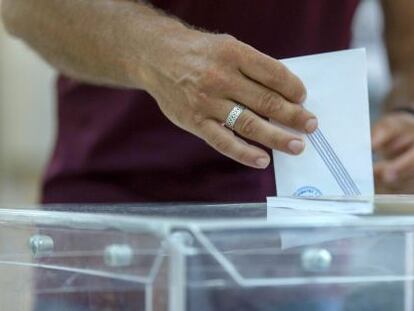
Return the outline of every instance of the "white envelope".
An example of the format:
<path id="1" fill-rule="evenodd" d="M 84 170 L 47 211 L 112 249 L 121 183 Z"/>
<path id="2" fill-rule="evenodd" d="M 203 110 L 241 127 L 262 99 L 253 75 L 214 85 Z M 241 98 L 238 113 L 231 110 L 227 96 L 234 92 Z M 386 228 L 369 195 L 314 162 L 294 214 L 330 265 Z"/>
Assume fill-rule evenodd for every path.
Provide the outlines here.
<path id="1" fill-rule="evenodd" d="M 278 196 L 303 196 L 374 195 L 373 167 L 372 161 L 367 80 L 366 57 L 364 48 L 288 59 L 282 61 L 289 69 L 301 78 L 307 88 L 308 96 L 304 106 L 318 117 L 319 127 L 316 133 L 309 135 L 303 135 L 306 145 L 305 151 L 300 156 L 293 156 L 277 151 L 273 151 Z"/>
<path id="2" fill-rule="evenodd" d="M 370 214 L 374 209 L 373 197 L 357 196 L 323 197 L 307 197 L 304 196 L 300 197 L 267 197 L 267 216 L 268 220 L 278 219 L 280 212 L 280 208 L 287 209 L 285 208 L 304 211 L 315 211 L 329 213 L 324 215 L 332 215 L 333 212 L 335 215 L 344 214 Z M 299 212 L 297 216 L 300 216 Z"/>

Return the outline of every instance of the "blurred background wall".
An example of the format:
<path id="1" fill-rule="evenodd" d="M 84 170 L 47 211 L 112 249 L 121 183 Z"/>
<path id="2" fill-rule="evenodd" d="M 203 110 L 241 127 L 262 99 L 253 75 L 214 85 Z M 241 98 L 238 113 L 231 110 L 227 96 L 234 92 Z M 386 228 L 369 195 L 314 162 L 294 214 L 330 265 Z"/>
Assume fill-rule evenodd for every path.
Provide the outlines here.
<path id="1" fill-rule="evenodd" d="M 54 110 L 53 106 L 54 98 L 53 86 L 55 73 L 50 67 L 21 42 L 8 36 L 0 22 L 0 166 L 0 202 L 20 203 L 36 201 L 38 184 L 44 164 L 47 159 L 54 135 Z"/>
<path id="2" fill-rule="evenodd" d="M 4 28 L 0 24 L 0 202 L 17 203 L 35 202 L 38 196 L 39 182 L 42 170 L 47 160 L 52 147 L 55 132 L 54 85 L 55 72 L 34 53 L 22 43 L 17 40 L 11 38 L 5 33 Z M 368 51 L 370 88 L 373 115 L 376 116 L 376 108 L 385 93 L 388 83 L 387 67 L 384 61 L 384 51 L 381 45 L 381 16 L 377 0 L 363 0 L 355 20 L 354 46 L 361 47 L 367 47 Z"/>

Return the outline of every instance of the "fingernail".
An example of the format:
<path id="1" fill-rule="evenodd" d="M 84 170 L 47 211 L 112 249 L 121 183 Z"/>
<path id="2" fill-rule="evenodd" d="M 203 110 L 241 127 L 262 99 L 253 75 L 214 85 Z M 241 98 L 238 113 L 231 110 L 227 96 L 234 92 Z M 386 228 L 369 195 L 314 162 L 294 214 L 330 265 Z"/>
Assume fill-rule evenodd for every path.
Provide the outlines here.
<path id="1" fill-rule="evenodd" d="M 316 118 L 312 118 L 310 119 L 306 122 L 305 127 L 306 132 L 310 133 L 314 132 L 317 128 L 318 126 L 318 122 Z"/>
<path id="2" fill-rule="evenodd" d="M 384 172 L 384 178 L 385 182 L 389 183 L 393 183 L 397 181 L 398 177 L 398 175 L 395 171 L 391 170 L 388 170 Z"/>
<path id="3" fill-rule="evenodd" d="M 269 158 L 258 158 L 256 161 L 256 165 L 260 168 L 265 168 L 269 165 L 270 161 Z"/>
<path id="4" fill-rule="evenodd" d="M 288 149 L 294 154 L 298 154 L 302 152 L 305 146 L 303 141 L 295 139 L 296 140 L 291 140 L 288 144 Z"/>

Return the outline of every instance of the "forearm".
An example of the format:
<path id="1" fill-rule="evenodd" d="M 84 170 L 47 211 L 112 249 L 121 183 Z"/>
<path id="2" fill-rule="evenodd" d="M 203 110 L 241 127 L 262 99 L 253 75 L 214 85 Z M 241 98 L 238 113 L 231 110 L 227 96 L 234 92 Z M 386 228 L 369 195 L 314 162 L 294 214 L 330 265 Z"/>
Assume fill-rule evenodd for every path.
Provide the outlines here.
<path id="1" fill-rule="evenodd" d="M 262 169 L 268 166 L 270 159 L 267 151 L 245 141 L 240 137 L 293 155 L 301 153 L 305 146 L 302 137 L 295 132 L 288 131 L 267 121 L 271 119 L 287 127 L 303 132 L 312 133 L 317 127 L 317 117 L 300 105 L 306 97 L 306 90 L 302 81 L 280 62 L 229 35 L 214 34 L 191 29 L 175 19 L 167 16 L 138 1 L 116 0 L 2 0 L 6 23 L 10 31 L 23 39 L 60 70 L 76 78 L 92 82 L 144 89 L 154 97 L 160 109 L 171 122 L 190 133 L 197 136 L 224 155 L 248 166 Z M 228 129 L 222 126 L 238 103 L 246 106 L 235 123 Z"/>
<path id="2" fill-rule="evenodd" d="M 392 90 L 386 104 L 386 110 L 407 106 L 414 108 L 414 17 L 414 1 L 410 0 L 382 0 L 384 15 L 385 28 L 384 33 L 384 39 L 387 49 L 389 58 L 389 62 L 393 80 Z"/>
<path id="3" fill-rule="evenodd" d="M 185 32 L 186 28 L 180 22 L 161 13 L 145 4 L 135 1 L 121 0 L 2 0 L 2 10 L 4 23 L 9 32 L 22 39 L 60 71 L 74 78 L 92 83 L 135 88 L 145 88 L 151 78 L 151 68 L 155 66 L 158 58 L 162 58 L 165 51 L 165 45 L 171 33 Z"/>

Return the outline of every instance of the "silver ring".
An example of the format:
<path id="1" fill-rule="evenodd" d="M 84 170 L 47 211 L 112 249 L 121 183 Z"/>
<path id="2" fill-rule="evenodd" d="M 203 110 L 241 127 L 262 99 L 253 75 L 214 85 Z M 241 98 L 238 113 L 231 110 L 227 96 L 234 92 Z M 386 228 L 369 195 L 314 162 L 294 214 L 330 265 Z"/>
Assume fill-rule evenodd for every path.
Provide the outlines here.
<path id="1" fill-rule="evenodd" d="M 246 108 L 242 105 L 240 104 L 236 104 L 233 108 L 228 115 L 226 120 L 225 122 L 225 126 L 231 130 L 234 130 L 234 127 L 236 122 L 242 113 Z"/>

